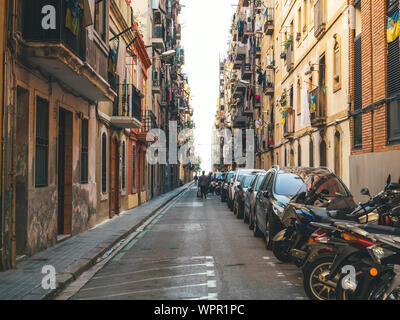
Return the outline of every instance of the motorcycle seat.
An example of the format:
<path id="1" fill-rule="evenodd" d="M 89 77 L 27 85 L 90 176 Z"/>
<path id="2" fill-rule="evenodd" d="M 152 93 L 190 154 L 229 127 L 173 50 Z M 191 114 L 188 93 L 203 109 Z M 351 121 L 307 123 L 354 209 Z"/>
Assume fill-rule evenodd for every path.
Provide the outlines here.
<path id="1" fill-rule="evenodd" d="M 400 228 L 391 227 L 387 226 L 377 225 L 368 224 L 360 226 L 360 228 L 368 232 L 373 233 L 381 234 L 392 235 L 400 236 Z"/>

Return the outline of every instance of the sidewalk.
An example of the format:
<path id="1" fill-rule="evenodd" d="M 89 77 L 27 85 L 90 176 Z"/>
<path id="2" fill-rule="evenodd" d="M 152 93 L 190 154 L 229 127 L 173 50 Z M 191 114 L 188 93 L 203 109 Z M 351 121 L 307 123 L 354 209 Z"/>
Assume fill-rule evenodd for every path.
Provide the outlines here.
<path id="1" fill-rule="evenodd" d="M 97 227 L 84 232 L 73 237 L 31 257 L 17 265 L 17 269 L 0 272 L 0 300 L 11 300 L 18 299 L 39 300 L 48 298 L 53 296 L 70 282 L 77 278 L 82 272 L 90 268 L 98 258 L 103 256 L 108 250 L 136 229 L 155 212 L 188 188 L 193 183 L 189 183 L 177 189 L 160 196 L 134 209 L 128 211 L 104 223 Z M 51 265 L 55 267 L 57 274 L 57 288 L 54 290 L 44 290 L 41 286 L 43 275 L 41 272 L 44 265 Z"/>

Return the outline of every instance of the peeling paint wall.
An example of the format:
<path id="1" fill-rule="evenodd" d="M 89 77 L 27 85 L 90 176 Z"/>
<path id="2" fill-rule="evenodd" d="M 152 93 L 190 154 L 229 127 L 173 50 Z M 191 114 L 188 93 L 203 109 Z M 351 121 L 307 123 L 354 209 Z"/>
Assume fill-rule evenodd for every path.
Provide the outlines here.
<path id="1" fill-rule="evenodd" d="M 67 129 L 72 135 L 72 226 L 71 235 L 75 235 L 92 227 L 96 224 L 97 197 L 96 171 L 96 148 L 95 139 L 97 125 L 95 107 L 84 100 L 68 93 L 55 82 L 49 82 L 41 75 L 35 71 L 29 71 L 20 65 L 16 70 L 17 84 L 29 91 L 28 150 L 28 156 L 19 158 L 17 167 L 28 171 L 27 228 L 26 226 L 27 240 L 26 254 L 32 255 L 56 244 L 58 235 L 58 160 L 59 110 L 62 108 L 72 113 L 72 124 Z M 36 95 L 49 101 L 49 135 L 48 158 L 48 175 L 47 186 L 40 188 L 35 187 L 35 181 Z M 81 147 L 81 127 L 82 119 L 87 119 L 89 124 L 88 133 L 89 149 L 88 184 L 81 184 L 80 178 L 81 169 L 80 165 Z"/>

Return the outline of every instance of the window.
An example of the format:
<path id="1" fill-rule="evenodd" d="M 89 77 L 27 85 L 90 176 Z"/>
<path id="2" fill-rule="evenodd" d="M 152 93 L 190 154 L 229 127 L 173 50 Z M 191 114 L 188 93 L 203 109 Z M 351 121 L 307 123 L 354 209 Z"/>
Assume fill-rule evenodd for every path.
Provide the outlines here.
<path id="1" fill-rule="evenodd" d="M 87 184 L 88 182 L 88 122 L 87 118 L 82 120 L 81 133 L 81 184 Z"/>
<path id="2" fill-rule="evenodd" d="M 302 163 L 301 147 L 300 142 L 298 145 L 297 156 L 298 154 L 298 167 L 301 167 Z"/>
<path id="3" fill-rule="evenodd" d="M 94 28 L 103 41 L 106 41 L 106 28 L 107 8 L 107 0 L 104 0 L 100 1 L 96 1 L 95 6 L 95 11 Z"/>
<path id="4" fill-rule="evenodd" d="M 307 0 L 303 0 L 303 29 L 303 33 L 307 33 L 308 14 L 308 10 L 309 10 L 308 6 L 308 2 Z"/>
<path id="5" fill-rule="evenodd" d="M 41 97 L 36 97 L 36 143 L 35 166 L 35 187 L 43 187 L 47 186 L 48 182 L 48 160 L 49 138 L 49 102 Z"/>
<path id="6" fill-rule="evenodd" d="M 132 193 L 135 193 L 136 191 L 136 146 L 132 146 Z"/>
<path id="7" fill-rule="evenodd" d="M 314 167 L 314 145 L 312 139 L 310 139 L 309 150 L 309 163 L 310 167 Z"/>
<path id="8" fill-rule="evenodd" d="M 122 146 L 122 179 L 122 189 L 124 190 L 126 187 L 126 148 L 125 141 L 123 141 Z"/>
<path id="9" fill-rule="evenodd" d="M 289 196 L 293 196 L 299 189 L 303 184 L 304 183 L 302 179 L 298 175 L 290 173 L 279 173 L 276 180 L 275 185 L 275 194 L 280 195 Z"/>
<path id="10" fill-rule="evenodd" d="M 341 53 L 340 47 L 340 43 L 339 36 L 335 34 L 334 38 L 335 38 L 333 54 L 333 71 L 334 69 L 333 76 L 333 88 L 334 92 L 338 91 L 341 87 L 341 62 L 340 51 Z"/>
<path id="11" fill-rule="evenodd" d="M 102 192 L 105 193 L 106 193 L 107 189 L 107 175 L 106 177 L 107 171 L 107 137 L 105 133 L 103 133 L 102 136 L 102 167 L 101 171 L 102 183 Z"/>
<path id="12" fill-rule="evenodd" d="M 389 143 L 400 143 L 400 102 L 399 100 L 395 100 L 390 102 L 388 110 L 388 125 Z"/>
<path id="13" fill-rule="evenodd" d="M 299 7 L 298 12 L 298 16 L 297 20 L 298 24 L 297 29 L 298 40 L 300 40 L 297 42 L 300 42 L 301 38 L 302 30 L 302 11 L 301 7 Z"/>
<path id="14" fill-rule="evenodd" d="M 354 149 L 362 149 L 362 112 L 361 114 L 362 106 L 362 68 L 361 45 L 361 34 L 355 39 L 354 48 L 354 101 L 354 112 L 356 113 L 353 120 L 353 139 Z"/>
<path id="15" fill-rule="evenodd" d="M 327 165 L 327 149 L 326 142 L 323 140 L 320 145 L 320 166 L 322 167 L 326 167 Z"/>

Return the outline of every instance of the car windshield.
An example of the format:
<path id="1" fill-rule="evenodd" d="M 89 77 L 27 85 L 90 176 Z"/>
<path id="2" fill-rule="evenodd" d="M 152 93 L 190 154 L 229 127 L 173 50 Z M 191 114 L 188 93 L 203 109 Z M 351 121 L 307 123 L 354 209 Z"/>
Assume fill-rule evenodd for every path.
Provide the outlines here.
<path id="1" fill-rule="evenodd" d="M 296 174 L 290 173 L 285 173 L 279 173 L 277 176 L 275 186 L 275 194 L 285 196 L 289 196 L 291 197 L 296 194 L 296 193 L 299 189 L 304 183 L 301 177 Z"/>
<path id="2" fill-rule="evenodd" d="M 226 182 L 229 182 L 232 178 L 234 174 L 235 173 L 231 172 L 227 174 L 229 175 L 226 176 Z"/>
<path id="3" fill-rule="evenodd" d="M 306 192 L 307 194 L 316 193 L 323 193 L 325 197 L 345 197 L 349 196 L 347 189 L 345 188 L 343 184 L 335 175 L 331 174 L 325 175 L 313 175 L 309 177 L 306 181 L 304 185 L 299 192 Z"/>
<path id="4" fill-rule="evenodd" d="M 255 173 L 254 175 L 254 171 L 242 171 L 238 174 L 237 178 L 237 182 L 240 183 L 243 177 L 243 176 L 248 175 L 250 175 L 254 177 Z"/>
<path id="5" fill-rule="evenodd" d="M 253 174 L 252 176 L 245 176 L 243 183 L 243 188 L 248 188 L 253 180 L 254 178 Z"/>
<path id="6" fill-rule="evenodd" d="M 255 189 L 255 191 L 258 191 L 261 185 L 261 183 L 262 183 L 265 176 L 266 175 L 260 175 L 258 178 Z"/>

